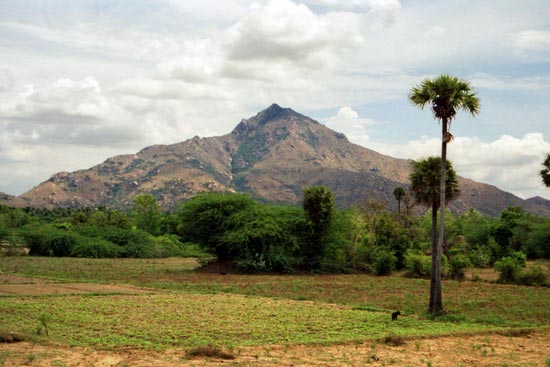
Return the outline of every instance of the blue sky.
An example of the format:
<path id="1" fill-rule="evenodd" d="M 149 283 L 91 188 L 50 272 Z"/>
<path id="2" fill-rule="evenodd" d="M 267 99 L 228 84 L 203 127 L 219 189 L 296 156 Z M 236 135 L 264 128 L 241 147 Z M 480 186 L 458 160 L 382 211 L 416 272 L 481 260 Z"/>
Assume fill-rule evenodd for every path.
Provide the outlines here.
<path id="1" fill-rule="evenodd" d="M 148 145 L 177 143 L 197 135 L 204 137 L 229 133 L 242 118 L 248 118 L 274 102 L 308 115 L 345 134 L 353 142 L 395 157 L 414 159 L 439 154 L 439 126 L 429 110 L 414 109 L 406 99 L 410 89 L 426 78 L 448 73 L 469 81 L 482 101 L 481 113 L 475 119 L 461 112 L 450 128 L 456 138 L 449 147 L 449 157 L 460 175 L 493 185 L 524 198 L 539 195 L 550 199 L 550 190 L 542 185 L 538 175 L 544 155 L 550 151 L 550 11 L 549 1 L 391 0 L 265 0 L 253 1 L 239 0 L 73 1 L 49 0 L 24 2 L 0 0 L 0 191 L 19 195 L 60 171 L 72 171 L 90 167 L 114 155 L 133 153 Z"/>

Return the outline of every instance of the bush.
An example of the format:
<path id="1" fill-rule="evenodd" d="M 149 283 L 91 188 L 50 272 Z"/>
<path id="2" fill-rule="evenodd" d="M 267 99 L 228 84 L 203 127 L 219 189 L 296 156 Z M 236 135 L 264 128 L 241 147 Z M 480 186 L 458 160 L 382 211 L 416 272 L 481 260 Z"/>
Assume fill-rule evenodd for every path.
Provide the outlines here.
<path id="1" fill-rule="evenodd" d="M 48 256 L 56 256 L 60 257 L 65 256 L 70 256 L 72 249 L 75 245 L 82 244 L 86 239 L 76 233 L 58 229 L 51 226 L 46 226 L 36 229 L 29 229 L 22 232 L 22 234 L 29 249 L 29 255 Z"/>
<path id="2" fill-rule="evenodd" d="M 159 236 L 154 238 L 154 247 L 155 257 L 176 257 L 183 256 L 183 244 L 178 240 L 176 236 L 165 235 L 163 236 Z"/>
<path id="3" fill-rule="evenodd" d="M 236 260 L 236 267 L 239 272 L 247 274 L 253 274 L 265 272 L 271 272 L 284 273 L 288 274 L 294 272 L 291 259 L 284 254 L 272 253 L 265 254 L 256 254 L 256 255 Z"/>
<path id="4" fill-rule="evenodd" d="M 521 251 L 515 251 L 517 252 L 513 252 L 510 256 L 512 259 L 516 260 L 516 261 L 521 267 L 525 267 L 526 265 L 526 255 Z"/>
<path id="5" fill-rule="evenodd" d="M 210 254 L 202 249 L 200 245 L 192 242 L 184 242 L 186 243 L 181 243 L 181 257 L 195 257 L 199 258 L 213 256 Z"/>
<path id="6" fill-rule="evenodd" d="M 498 261 L 494 265 L 495 269 L 500 273 L 498 281 L 502 283 L 516 283 L 519 275 L 521 271 L 521 266 L 517 259 L 513 258 L 514 257 L 507 256 Z"/>
<path id="7" fill-rule="evenodd" d="M 391 252 L 387 250 L 383 249 L 376 252 L 374 256 L 373 262 L 373 266 L 374 272 L 378 275 L 388 275 L 396 269 L 397 259 L 395 255 Z"/>
<path id="8" fill-rule="evenodd" d="M 100 238 L 88 238 L 74 245 L 71 250 L 70 256 L 76 257 L 95 258 L 115 258 L 119 257 L 122 252 L 122 248 L 110 242 Z"/>
<path id="9" fill-rule="evenodd" d="M 474 267 L 483 268 L 488 268 L 493 265 L 493 261 L 491 253 L 491 250 L 485 247 L 479 247 L 474 250 L 470 252 L 470 256 L 469 257 L 471 262 Z"/>
<path id="10" fill-rule="evenodd" d="M 471 263 L 468 257 L 462 254 L 458 254 L 451 257 L 449 261 L 449 277 L 452 279 L 461 280 L 465 278 L 465 269 L 471 267 Z"/>
<path id="11" fill-rule="evenodd" d="M 150 258 L 159 257 L 158 253 L 155 250 L 155 244 L 152 236 L 148 233 L 144 231 L 140 230 L 131 230 L 127 232 L 125 238 L 126 242 L 123 246 L 123 256 L 131 258 Z"/>
<path id="12" fill-rule="evenodd" d="M 81 226 L 77 229 L 79 234 L 86 237 L 97 239 L 102 239 L 112 243 L 120 247 L 121 251 L 119 253 L 119 257 L 142 258 L 151 258 L 160 257 L 159 252 L 155 246 L 156 245 L 153 237 L 148 233 L 139 229 L 135 230 L 131 230 L 112 227 Z"/>
<path id="13" fill-rule="evenodd" d="M 519 274 L 517 278 L 517 284 L 529 286 L 542 286 L 549 285 L 546 275 L 543 270 L 540 266 L 536 266 Z"/>
<path id="14" fill-rule="evenodd" d="M 405 267 L 407 276 L 417 278 L 429 277 L 431 273 L 431 257 L 424 255 L 420 253 L 411 251 L 407 251 L 405 258 Z"/>

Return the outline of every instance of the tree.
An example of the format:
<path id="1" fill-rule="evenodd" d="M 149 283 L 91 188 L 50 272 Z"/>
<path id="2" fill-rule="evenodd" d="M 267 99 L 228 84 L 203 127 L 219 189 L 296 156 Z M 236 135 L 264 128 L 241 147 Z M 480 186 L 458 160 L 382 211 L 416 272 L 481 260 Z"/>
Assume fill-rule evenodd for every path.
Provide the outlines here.
<path id="1" fill-rule="evenodd" d="M 412 162 L 412 171 L 410 176 L 411 184 L 411 191 L 417 203 L 432 207 L 432 264 L 430 294 L 429 313 L 439 313 L 443 311 L 441 288 L 441 257 L 443 245 L 442 241 L 438 241 L 437 230 L 437 212 L 441 205 L 443 199 L 448 202 L 457 197 L 459 193 L 458 184 L 455 172 L 450 162 L 446 162 L 444 166 L 446 170 L 444 188 L 447 194 L 442 198 L 440 184 L 442 166 L 440 157 L 432 157 L 417 161 Z M 445 205 L 440 209 L 444 211 Z"/>
<path id="2" fill-rule="evenodd" d="M 323 240 L 331 224 L 334 212 L 334 195 L 329 189 L 323 186 L 311 186 L 304 191 L 303 208 L 311 224 L 312 232 L 311 244 L 306 251 L 305 255 L 309 263 L 309 267 L 316 268 L 319 266 L 319 262 L 323 255 L 324 248 Z"/>
<path id="3" fill-rule="evenodd" d="M 546 157 L 542 164 L 543 168 L 539 173 L 540 173 L 543 182 L 546 187 L 550 187 L 550 152 Z"/>
<path id="4" fill-rule="evenodd" d="M 443 207 L 440 213 L 440 230 L 438 240 L 439 258 L 434 260 L 440 262 L 441 260 L 440 255 L 443 243 L 444 237 L 446 183 L 447 143 L 453 140 L 453 136 L 450 132 L 450 125 L 458 110 L 462 109 L 474 116 L 479 113 L 480 105 L 480 101 L 472 89 L 469 83 L 448 75 L 441 75 L 433 79 L 426 79 L 418 86 L 413 88 L 409 95 L 409 99 L 413 105 L 420 107 L 422 110 L 425 106 L 430 105 L 435 118 L 441 122 L 442 128 L 441 162 L 440 197 L 440 201 Z M 435 300 L 430 299 L 429 311 L 432 313 L 438 313 L 443 312 L 441 296 L 441 285 L 440 282 L 433 285 L 436 289 L 429 291 L 435 295 Z"/>
<path id="5" fill-rule="evenodd" d="M 398 203 L 398 213 L 399 223 L 401 223 L 401 202 L 405 196 L 406 194 L 405 189 L 402 187 L 397 187 L 393 190 L 393 194 Z"/>
<path id="6" fill-rule="evenodd" d="M 230 219 L 240 212 L 253 210 L 257 205 L 255 201 L 247 195 L 243 194 L 207 192 L 199 194 L 192 199 L 181 204 L 176 212 L 180 222 L 178 230 L 185 241 L 194 242 L 198 244 L 203 248 L 213 252 L 219 261 L 232 260 L 236 259 L 239 254 L 239 249 L 234 247 L 235 242 L 230 243 L 223 240 L 223 236 L 229 231 L 236 231 L 240 230 L 239 224 Z"/>
<path id="7" fill-rule="evenodd" d="M 133 206 L 132 212 L 133 218 L 136 226 L 140 229 L 155 235 L 159 235 L 162 217 L 162 213 L 159 205 L 155 197 L 150 194 L 139 194 L 133 198 L 134 208 Z"/>

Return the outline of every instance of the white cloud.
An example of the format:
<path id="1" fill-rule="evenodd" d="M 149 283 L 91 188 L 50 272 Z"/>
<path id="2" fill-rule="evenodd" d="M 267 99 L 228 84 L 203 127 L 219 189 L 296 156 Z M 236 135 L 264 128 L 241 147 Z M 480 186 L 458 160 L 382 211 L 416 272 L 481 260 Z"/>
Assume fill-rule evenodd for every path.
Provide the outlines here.
<path id="1" fill-rule="evenodd" d="M 353 143 L 365 146 L 367 145 L 370 139 L 367 127 L 370 126 L 379 124 L 380 123 L 372 119 L 360 118 L 358 113 L 348 106 L 343 106 L 337 111 L 336 115 L 329 118 L 326 123 L 327 126 L 332 129 L 339 132 L 343 132 L 348 138 Z"/>
<path id="2" fill-rule="evenodd" d="M 485 73 L 474 73 L 469 79 L 472 84 L 477 88 L 483 88 L 497 90 L 517 91 L 521 92 L 532 91 L 541 91 L 550 92 L 550 74 L 542 75 L 519 77 L 498 76 Z"/>
<path id="3" fill-rule="evenodd" d="M 468 78 L 482 96 L 484 127 L 471 134 L 508 134 L 521 137 L 538 130 L 547 136 L 548 105 L 544 103 L 550 91 L 548 68 L 549 31 L 545 0 L 483 2 L 468 0 L 437 2 L 386 0 L 185 0 L 159 0 L 123 2 L 14 2 L 0 11 L 0 54 L 0 161 L 12 164 L 7 172 L 33 173 L 44 169 L 52 173 L 67 168 L 55 149 L 71 157 L 93 154 L 102 157 L 102 151 L 132 152 L 151 144 L 180 142 L 194 135 L 208 136 L 227 133 L 242 119 L 275 102 L 302 112 L 335 111 L 325 122 L 335 130 L 344 132 L 353 142 L 376 147 L 375 136 L 403 142 L 410 152 L 432 149 L 435 155 L 439 149 L 438 139 L 421 138 L 405 143 L 419 134 L 414 127 L 419 119 L 406 100 L 407 92 L 423 78 L 447 72 Z M 353 109 L 384 117 L 384 129 L 357 114 Z M 502 138 L 491 138 L 492 143 L 513 144 Z M 451 153 L 460 146 L 458 137 L 451 147 Z M 490 138 L 481 138 L 472 145 L 482 145 Z"/>
<path id="4" fill-rule="evenodd" d="M 460 175 L 477 181 L 491 184 L 525 198 L 536 196 L 550 197 L 549 190 L 542 185 L 540 177 L 538 173 L 545 155 L 550 152 L 550 142 L 545 140 L 541 133 L 529 133 L 520 138 L 504 135 L 493 141 L 487 142 L 475 137 L 457 137 L 448 146 L 448 158 L 452 161 L 456 171 Z M 412 159 L 419 159 L 430 156 L 440 156 L 441 139 L 424 136 L 420 139 L 411 141 L 402 145 L 395 145 L 371 143 L 369 146 L 385 154 L 401 158 Z"/>
<path id="5" fill-rule="evenodd" d="M 354 13 L 333 12 L 322 15 L 315 14 L 305 5 L 286 0 L 271 0 L 263 6 L 252 8 L 250 12 L 228 30 L 227 50 L 229 59 L 244 62 L 251 60 L 260 59 L 270 63 L 285 61 L 295 64 L 303 63 L 307 67 L 315 67 L 322 66 L 332 58 L 336 52 L 352 49 L 362 41 L 359 31 L 359 19 Z"/>
<path id="6" fill-rule="evenodd" d="M 14 78 L 13 74 L 10 69 L 6 68 L 0 68 L 0 92 L 10 91 L 13 88 L 14 84 Z"/>
<path id="7" fill-rule="evenodd" d="M 542 50 L 550 51 L 550 31 L 544 30 L 535 30 L 531 29 L 529 30 L 525 30 L 515 33 L 511 35 L 512 41 L 513 46 L 519 49 L 531 51 L 544 51 Z"/>

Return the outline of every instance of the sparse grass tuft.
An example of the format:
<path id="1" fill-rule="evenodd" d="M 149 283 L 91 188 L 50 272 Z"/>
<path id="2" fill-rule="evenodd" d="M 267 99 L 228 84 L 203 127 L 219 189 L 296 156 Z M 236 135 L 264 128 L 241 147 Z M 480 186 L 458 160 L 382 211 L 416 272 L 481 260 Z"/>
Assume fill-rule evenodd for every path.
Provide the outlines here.
<path id="1" fill-rule="evenodd" d="M 190 350 L 186 352 L 187 356 L 195 358 L 205 357 L 210 358 L 217 358 L 227 360 L 232 360 L 236 358 L 235 355 L 219 347 L 211 345 L 201 346 Z"/>

